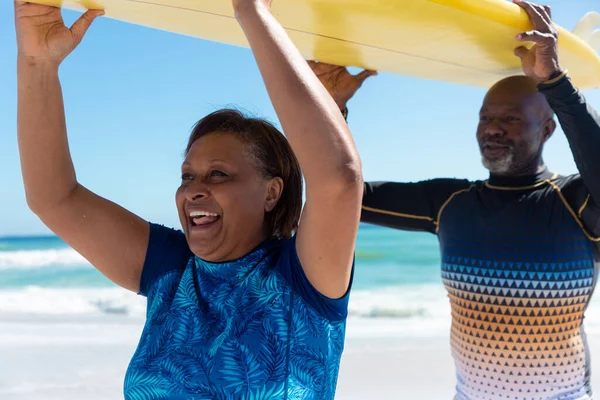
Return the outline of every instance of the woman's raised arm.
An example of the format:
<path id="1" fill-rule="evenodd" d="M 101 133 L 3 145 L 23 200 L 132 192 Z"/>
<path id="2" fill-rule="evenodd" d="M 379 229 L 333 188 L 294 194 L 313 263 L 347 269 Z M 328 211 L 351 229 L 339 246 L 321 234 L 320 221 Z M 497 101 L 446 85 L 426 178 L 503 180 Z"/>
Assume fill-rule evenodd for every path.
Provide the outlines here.
<path id="1" fill-rule="evenodd" d="M 107 277 L 122 287 L 137 293 L 149 238 L 149 223 L 115 204 L 89 191 L 78 183 L 68 145 L 63 98 L 58 73 L 59 65 L 79 44 L 88 28 L 101 11 L 87 11 L 70 29 L 65 27 L 61 12 L 58 8 L 15 0 L 15 22 L 18 46 L 18 139 L 25 190 L 29 207 L 49 228 L 83 256 Z"/>
<path id="2" fill-rule="evenodd" d="M 270 0 L 233 0 L 236 16 L 248 39 L 283 129 L 298 159 L 306 181 L 306 203 L 297 233 L 297 251 L 306 276 L 314 287 L 325 296 L 332 298 L 342 297 L 348 290 L 359 222 L 363 187 L 360 159 L 348 127 L 338 107 L 313 72 L 282 27 L 270 13 Z"/>

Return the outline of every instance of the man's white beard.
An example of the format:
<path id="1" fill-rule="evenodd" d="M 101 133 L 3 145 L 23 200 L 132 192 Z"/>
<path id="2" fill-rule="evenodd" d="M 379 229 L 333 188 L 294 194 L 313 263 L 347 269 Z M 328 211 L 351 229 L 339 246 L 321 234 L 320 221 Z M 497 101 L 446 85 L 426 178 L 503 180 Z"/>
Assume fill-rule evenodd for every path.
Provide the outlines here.
<path id="1" fill-rule="evenodd" d="M 482 162 L 485 167 L 493 174 L 501 175 L 506 174 L 511 171 L 513 165 L 514 157 L 514 152 L 512 148 L 510 148 L 504 157 L 498 159 L 492 160 L 487 159 L 484 155 L 482 158 Z"/>

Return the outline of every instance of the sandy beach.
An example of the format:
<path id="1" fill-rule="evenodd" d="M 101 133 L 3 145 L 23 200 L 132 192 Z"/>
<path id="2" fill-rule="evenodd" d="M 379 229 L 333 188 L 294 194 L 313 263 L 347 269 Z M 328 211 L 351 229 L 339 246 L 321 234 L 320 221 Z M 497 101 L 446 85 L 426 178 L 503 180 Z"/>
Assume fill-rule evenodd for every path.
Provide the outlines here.
<path id="1" fill-rule="evenodd" d="M 6 400 L 61 399 L 84 399 L 89 400 L 122 398 L 123 378 L 130 358 L 135 349 L 143 323 L 143 319 L 120 316 L 54 316 L 32 317 L 5 314 L 0 317 L 0 399 Z M 447 338 L 441 335 L 422 338 L 381 334 L 374 338 L 366 338 L 358 327 L 365 322 L 349 320 L 348 336 L 340 374 L 336 399 L 451 399 L 453 395 L 454 370 Z M 600 335 L 589 335 L 592 355 L 600 355 Z M 600 370 L 600 356 L 594 358 L 593 370 Z M 600 387 L 600 373 L 594 377 L 594 387 Z"/>
<path id="2" fill-rule="evenodd" d="M 81 317 L 47 316 L 41 317 L 3 316 L 0 320 L 0 398 L 4 400 L 63 399 L 113 399 L 122 398 L 122 383 L 129 359 L 134 351 L 143 323 L 143 319 L 115 316 Z M 445 338 L 435 338 L 403 340 L 384 336 L 371 340 L 354 336 L 349 332 L 339 379 L 337 399 L 353 399 L 448 398 L 452 396 L 452 364 Z"/>

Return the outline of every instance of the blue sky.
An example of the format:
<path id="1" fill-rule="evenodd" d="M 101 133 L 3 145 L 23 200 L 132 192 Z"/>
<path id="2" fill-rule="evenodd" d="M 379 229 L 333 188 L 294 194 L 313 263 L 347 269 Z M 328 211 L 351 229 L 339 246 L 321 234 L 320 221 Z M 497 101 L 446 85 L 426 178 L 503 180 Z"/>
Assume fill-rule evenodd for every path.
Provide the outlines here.
<path id="1" fill-rule="evenodd" d="M 157 31 L 104 18 L 97 21 L 80 47 L 61 67 L 61 73 L 72 154 L 80 182 L 97 193 L 120 204 L 148 220 L 178 227 L 174 195 L 180 179 L 179 174 L 183 150 L 192 125 L 203 116 L 219 108 L 234 105 L 275 122 L 276 118 L 250 50 Z M 386 74 L 369 80 L 350 104 L 350 122 L 363 162 L 365 180 L 412 181 L 436 177 L 485 178 L 488 174 L 482 167 L 474 135 L 483 89 Z M 12 1 L 1 1 L 0 9 L 0 236 L 50 233 L 26 207 L 19 162 L 16 135 L 16 95 L 15 46 Z M 596 0 L 552 1 L 554 19 L 570 31 L 586 12 L 600 9 Z M 562 131 L 558 131 L 546 148 L 545 159 L 552 170 L 565 174 L 577 172 Z M 591 104 L 600 109 L 600 90 L 584 92 Z M 66 12 L 66 20 L 71 23 L 78 13 Z"/>

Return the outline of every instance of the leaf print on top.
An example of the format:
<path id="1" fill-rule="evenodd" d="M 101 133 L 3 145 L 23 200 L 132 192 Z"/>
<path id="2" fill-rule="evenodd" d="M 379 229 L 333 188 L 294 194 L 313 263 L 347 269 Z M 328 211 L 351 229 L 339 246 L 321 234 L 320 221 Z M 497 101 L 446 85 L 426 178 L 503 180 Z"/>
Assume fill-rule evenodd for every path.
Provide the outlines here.
<path id="1" fill-rule="evenodd" d="M 285 374 L 286 360 L 286 355 L 280 347 L 282 339 L 271 326 L 271 322 L 265 321 L 262 326 L 261 335 L 262 349 L 261 347 L 259 358 L 267 381 L 278 381 L 284 378 Z"/>
<path id="2" fill-rule="evenodd" d="M 224 381 L 228 382 L 227 389 L 232 389 L 236 392 L 241 391 L 245 393 L 249 392 L 253 388 L 260 387 L 264 382 L 264 373 L 259 362 L 257 357 L 244 345 L 238 342 L 232 341 L 225 346 L 223 350 L 223 363 L 221 373 L 223 376 Z"/>
<path id="3" fill-rule="evenodd" d="M 128 395 L 131 400 L 141 400 L 166 398 L 170 393 L 163 386 L 165 382 L 160 376 L 153 374 L 140 371 L 126 375 L 125 385 L 128 389 Z"/>
<path id="4" fill-rule="evenodd" d="M 295 308 L 296 312 L 294 315 L 294 325 L 302 332 L 307 331 L 312 337 L 317 338 L 324 334 L 325 326 L 325 321 L 310 307 L 305 304 L 300 298 L 296 297 Z M 304 334 L 303 337 L 308 339 L 308 335 Z"/>

